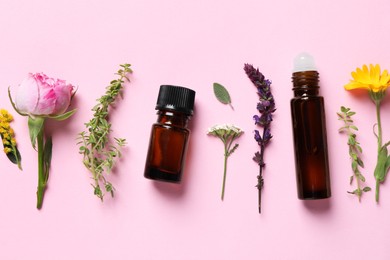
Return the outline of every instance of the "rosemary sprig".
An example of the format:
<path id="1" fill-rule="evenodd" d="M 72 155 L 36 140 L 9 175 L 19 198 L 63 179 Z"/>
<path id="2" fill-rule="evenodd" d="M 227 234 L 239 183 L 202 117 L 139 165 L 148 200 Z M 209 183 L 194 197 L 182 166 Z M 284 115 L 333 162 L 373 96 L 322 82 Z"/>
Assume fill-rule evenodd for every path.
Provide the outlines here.
<path id="1" fill-rule="evenodd" d="M 94 112 L 93 117 L 89 122 L 85 124 L 87 130 L 79 133 L 80 145 L 79 151 L 83 156 L 83 162 L 87 169 L 91 172 L 93 181 L 92 185 L 94 189 L 94 194 L 103 201 L 103 198 L 105 194 L 102 190 L 103 186 L 106 193 L 110 193 L 113 198 L 115 189 L 113 185 L 106 179 L 105 175 L 107 175 L 114 169 L 116 158 L 121 158 L 121 148 L 126 145 L 126 140 L 122 138 L 114 138 L 114 143 L 109 136 L 111 132 L 111 125 L 108 121 L 109 111 L 109 107 L 115 103 L 116 99 L 122 92 L 125 80 L 130 81 L 126 74 L 132 73 L 132 71 L 129 64 L 122 64 L 121 67 L 116 74 L 120 78 L 110 82 L 110 86 L 107 86 L 105 94 L 98 99 L 97 98 L 98 104 L 93 107 L 92 110 Z"/>
<path id="2" fill-rule="evenodd" d="M 352 116 L 356 114 L 355 112 L 351 111 L 352 110 L 341 105 L 340 112 L 336 114 L 338 115 L 338 119 L 344 123 L 344 126 L 339 129 L 339 132 L 345 132 L 348 136 L 348 141 L 347 143 L 349 147 L 349 153 L 351 160 L 351 166 L 354 174 L 350 178 L 350 184 L 352 185 L 354 179 L 356 179 L 357 188 L 353 191 L 348 193 L 357 195 L 360 203 L 361 197 L 363 193 L 371 190 L 371 188 L 367 186 L 362 189 L 361 186 L 362 183 L 365 182 L 365 178 L 360 171 L 358 167 L 364 168 L 364 164 L 360 157 L 362 150 L 360 143 L 356 140 L 356 136 L 355 131 L 358 131 L 358 129 L 353 123 Z"/>

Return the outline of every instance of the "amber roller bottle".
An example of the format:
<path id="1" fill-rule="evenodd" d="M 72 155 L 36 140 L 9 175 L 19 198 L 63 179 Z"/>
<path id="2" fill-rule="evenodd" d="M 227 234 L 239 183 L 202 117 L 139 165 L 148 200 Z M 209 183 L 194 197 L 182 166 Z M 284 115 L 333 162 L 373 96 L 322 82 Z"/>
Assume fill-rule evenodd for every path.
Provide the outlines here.
<path id="1" fill-rule="evenodd" d="M 304 200 L 329 198 L 331 194 L 328 160 L 327 143 L 327 137 L 325 121 L 324 100 L 322 96 L 319 96 L 319 74 L 316 70 L 313 59 L 309 54 L 304 53 L 297 56 L 294 61 L 294 70 L 292 77 L 294 97 L 291 101 L 291 110 L 293 130 L 295 158 L 296 174 L 298 198 Z"/>
<path id="2" fill-rule="evenodd" d="M 195 91 L 184 87 L 167 85 L 161 85 L 156 106 L 158 118 L 156 123 L 152 126 L 147 157 L 145 165 L 144 175 L 146 178 L 163 181 L 179 183 L 181 181 L 182 175 L 190 132 L 187 126 L 189 120 L 193 114 L 193 110 L 195 97 Z"/>

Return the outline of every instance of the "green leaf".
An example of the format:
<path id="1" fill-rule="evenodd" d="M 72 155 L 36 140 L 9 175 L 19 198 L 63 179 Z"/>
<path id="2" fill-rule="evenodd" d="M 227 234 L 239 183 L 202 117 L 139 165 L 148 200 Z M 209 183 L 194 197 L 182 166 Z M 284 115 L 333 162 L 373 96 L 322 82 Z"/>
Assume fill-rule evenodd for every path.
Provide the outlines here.
<path id="1" fill-rule="evenodd" d="M 363 151 L 360 145 L 356 145 L 356 148 L 359 152 L 360 153 L 364 152 Z M 363 167 L 363 166 L 362 165 L 362 167 Z"/>
<path id="2" fill-rule="evenodd" d="M 353 160 L 351 165 L 354 172 L 358 171 L 357 170 L 358 165 L 356 161 L 354 160 Z"/>
<path id="3" fill-rule="evenodd" d="M 366 192 L 371 191 L 371 188 L 367 186 L 363 188 L 363 192 Z"/>
<path id="4" fill-rule="evenodd" d="M 230 95 L 229 93 L 225 87 L 218 83 L 214 83 L 213 86 L 214 93 L 216 97 L 221 103 L 226 104 L 231 104 L 231 100 Z"/>
<path id="5" fill-rule="evenodd" d="M 14 147 L 10 146 L 6 146 L 12 149 L 12 151 L 6 154 L 9 160 L 13 163 L 17 165 L 18 165 L 19 169 L 22 170 L 21 163 L 21 155 L 19 151 L 16 146 Z M 4 147 L 6 147 L 5 144 Z"/>
<path id="6" fill-rule="evenodd" d="M 237 148 L 238 148 L 239 144 L 235 144 L 231 150 L 227 152 L 229 153 L 227 155 L 228 157 L 233 153 L 234 153 Z"/>
<path id="7" fill-rule="evenodd" d="M 385 169 L 386 172 L 388 172 L 390 168 L 390 156 L 388 156 L 387 159 Z"/>
<path id="8" fill-rule="evenodd" d="M 356 144 L 356 140 L 352 137 L 354 136 L 349 136 L 348 140 L 348 144 L 353 146 Z"/>
<path id="9" fill-rule="evenodd" d="M 110 193 L 112 197 L 114 197 L 114 193 L 115 189 L 111 183 L 107 182 L 105 185 L 105 187 L 106 191 Z"/>
<path id="10" fill-rule="evenodd" d="M 358 157 L 357 158 L 357 162 L 360 167 L 364 168 L 364 164 L 362 160 Z"/>
<path id="11" fill-rule="evenodd" d="M 65 120 L 71 116 L 76 112 L 76 109 L 69 111 L 63 114 L 54 116 L 49 116 L 49 118 L 54 119 L 58 121 L 62 121 Z"/>
<path id="12" fill-rule="evenodd" d="M 358 131 L 358 128 L 356 126 L 352 125 L 351 124 L 350 128 L 355 130 Z"/>
<path id="13" fill-rule="evenodd" d="M 43 159 L 44 165 L 43 163 L 44 168 L 43 170 L 45 179 L 45 183 L 46 183 L 49 177 L 49 171 L 51 163 L 52 155 L 52 139 L 50 136 L 46 141 L 44 147 Z"/>
<path id="14" fill-rule="evenodd" d="M 384 146 L 380 149 L 378 156 L 378 158 L 376 166 L 374 173 L 374 175 L 377 181 L 382 182 L 384 181 L 387 174 L 386 168 L 387 164 L 388 157 L 387 155 L 388 153 L 387 148 L 388 147 Z"/>
<path id="15" fill-rule="evenodd" d="M 37 137 L 41 130 L 42 131 L 43 131 L 43 127 L 45 119 L 46 118 L 40 117 L 34 117 L 36 118 L 29 117 L 28 122 L 29 132 L 31 143 L 34 149 L 36 149 L 36 141 Z"/>
<path id="16" fill-rule="evenodd" d="M 365 182 L 365 177 L 359 172 L 357 172 L 356 175 L 359 180 L 363 182 Z"/>
<path id="17" fill-rule="evenodd" d="M 355 189 L 355 190 L 351 192 L 349 191 L 347 191 L 347 193 L 352 194 L 356 194 L 357 195 L 361 194 L 361 191 L 359 189 Z"/>
<path id="18" fill-rule="evenodd" d="M 100 186 L 93 186 L 94 188 L 94 195 L 95 195 L 103 201 L 103 194 L 100 188 Z"/>

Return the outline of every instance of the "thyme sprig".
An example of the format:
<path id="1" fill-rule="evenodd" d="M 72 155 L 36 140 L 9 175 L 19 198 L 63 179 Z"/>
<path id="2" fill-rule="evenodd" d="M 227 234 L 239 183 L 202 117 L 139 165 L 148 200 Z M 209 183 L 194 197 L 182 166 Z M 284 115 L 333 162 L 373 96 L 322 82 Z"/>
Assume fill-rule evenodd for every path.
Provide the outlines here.
<path id="1" fill-rule="evenodd" d="M 94 113 L 92 119 L 87 123 L 85 123 L 87 130 L 79 133 L 80 145 L 79 151 L 83 156 L 83 162 L 87 169 L 91 172 L 93 181 L 92 185 L 94 189 L 94 194 L 103 201 L 103 197 L 109 192 L 113 198 L 115 189 L 113 185 L 107 180 L 105 176 L 111 173 L 115 165 L 116 159 L 121 157 L 121 148 L 126 145 L 126 140 L 122 138 L 110 138 L 111 129 L 111 125 L 108 120 L 109 113 L 109 109 L 115 102 L 118 96 L 122 96 L 122 91 L 124 86 L 125 80 L 130 81 L 126 74 L 132 73 L 132 71 L 129 64 L 122 64 L 121 67 L 116 74 L 119 78 L 110 82 L 110 86 L 107 86 L 105 94 L 96 100 L 99 102 L 91 109 Z M 106 190 L 104 193 L 102 189 Z"/>
<path id="2" fill-rule="evenodd" d="M 360 156 L 363 151 L 360 144 L 357 140 L 355 131 L 358 131 L 358 128 L 354 124 L 353 119 L 352 121 L 352 116 L 356 114 L 355 112 L 351 111 L 352 110 L 341 105 L 340 112 L 336 114 L 338 115 L 338 119 L 344 123 L 344 126 L 339 129 L 339 132 L 348 134 L 348 141 L 347 143 L 349 147 L 349 153 L 351 160 L 351 165 L 353 174 L 350 178 L 350 184 L 352 185 L 354 179 L 356 179 L 356 183 L 357 187 L 354 191 L 347 193 L 354 194 L 358 197 L 359 201 L 361 201 L 361 197 L 363 193 L 371 190 L 371 187 L 365 186 L 362 190 L 361 185 L 365 182 L 365 178 L 360 171 L 359 168 L 364 168 L 364 164 Z"/>

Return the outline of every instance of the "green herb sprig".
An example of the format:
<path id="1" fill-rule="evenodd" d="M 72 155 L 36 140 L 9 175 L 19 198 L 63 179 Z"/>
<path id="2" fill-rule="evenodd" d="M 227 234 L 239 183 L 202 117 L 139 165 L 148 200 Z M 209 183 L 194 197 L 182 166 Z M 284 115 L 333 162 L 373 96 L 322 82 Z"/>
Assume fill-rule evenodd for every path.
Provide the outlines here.
<path id="1" fill-rule="evenodd" d="M 116 141 L 113 141 L 109 136 L 111 132 L 111 125 L 108 121 L 109 111 L 109 107 L 114 104 L 118 96 L 122 96 L 122 92 L 125 80 L 130 81 L 126 74 L 132 73 L 132 71 L 129 64 L 122 64 L 121 67 L 116 74 L 120 78 L 110 82 L 110 84 L 106 89 L 106 93 L 97 100 L 98 104 L 93 107 L 92 110 L 94 112 L 93 117 L 89 122 L 85 124 L 87 130 L 79 133 L 80 145 L 79 151 L 83 156 L 83 162 L 87 169 L 91 172 L 93 181 L 92 185 L 94 189 L 94 194 L 103 201 L 103 198 L 106 193 L 110 193 L 113 198 L 115 189 L 116 188 L 106 179 L 105 175 L 108 175 L 113 169 L 115 165 L 116 159 L 121 157 L 121 148 L 126 145 L 126 140 L 122 138 L 112 138 Z M 102 187 L 104 187 L 105 192 L 103 192 Z"/>
<path id="2" fill-rule="evenodd" d="M 353 123 L 352 116 L 357 113 L 350 110 L 352 109 L 341 106 L 340 111 L 337 115 L 338 115 L 338 119 L 344 123 L 344 126 L 339 129 L 339 132 L 345 132 L 348 136 L 348 141 L 347 143 L 349 147 L 349 153 L 351 160 L 351 166 L 354 174 L 350 178 L 350 184 L 352 185 L 354 179 L 356 179 L 357 188 L 353 191 L 348 193 L 357 195 L 360 203 L 361 197 L 363 193 L 371 190 L 371 187 L 365 186 L 362 190 L 361 186 L 364 181 L 365 183 L 365 178 L 360 171 L 359 168 L 364 168 L 364 164 L 360 157 L 363 150 L 362 149 L 359 142 L 357 141 L 355 131 L 358 131 L 358 129 Z"/>

